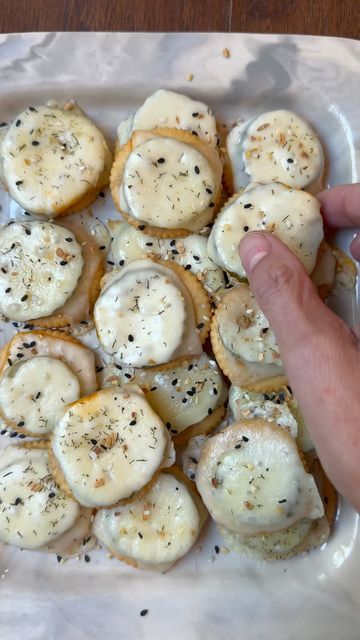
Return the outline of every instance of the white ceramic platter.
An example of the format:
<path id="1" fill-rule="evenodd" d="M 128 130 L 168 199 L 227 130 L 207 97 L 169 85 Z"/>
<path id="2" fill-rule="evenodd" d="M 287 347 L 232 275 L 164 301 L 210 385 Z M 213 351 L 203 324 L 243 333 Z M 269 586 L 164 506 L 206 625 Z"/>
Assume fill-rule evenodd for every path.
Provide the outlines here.
<path id="1" fill-rule="evenodd" d="M 275 638 L 279 640 L 360 640 L 360 535 L 358 531 L 358 517 L 349 506 L 342 504 L 334 533 L 325 547 L 306 556 L 271 564 L 244 559 L 232 553 L 215 555 L 214 544 L 223 544 L 215 528 L 209 528 L 194 551 L 165 576 L 136 570 L 109 559 L 99 551 L 91 552 L 91 562 L 72 560 L 60 565 L 53 556 L 0 547 L 0 637 L 9 640 L 116 640 L 166 640 L 216 640 Z M 274 108 L 290 108 L 309 118 L 325 143 L 329 161 L 329 185 L 357 181 L 360 170 L 360 126 L 359 121 L 360 85 L 360 44 L 354 41 L 313 37 L 234 34 L 182 34 L 50 33 L 0 36 L 0 121 L 7 121 L 27 106 L 45 102 L 48 98 L 75 99 L 113 140 L 118 122 L 130 111 L 135 109 L 155 88 L 164 87 L 181 91 L 209 103 L 222 121 L 230 124 L 240 116 L 244 118 Z M 358 318 L 359 295 L 337 300 L 337 308 L 352 323 Z M 103 219 L 117 216 L 108 194 L 91 209 Z M 2 220 L 17 211 L 5 194 L 1 194 Z M 353 235 L 351 231 L 339 235 L 338 242 L 344 249 Z M 222 57 L 223 47 L 230 49 L 231 58 Z M 149 609 L 146 616 L 139 616 L 142 609 Z"/>

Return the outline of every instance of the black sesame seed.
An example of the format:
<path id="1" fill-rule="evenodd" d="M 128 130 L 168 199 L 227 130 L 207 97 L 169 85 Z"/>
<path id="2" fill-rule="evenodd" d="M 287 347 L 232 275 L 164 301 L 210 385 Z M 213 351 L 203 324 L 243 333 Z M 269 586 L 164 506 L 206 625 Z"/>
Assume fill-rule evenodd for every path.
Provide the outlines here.
<path id="1" fill-rule="evenodd" d="M 129 342 L 133 342 L 134 340 L 134 339 L 133 335 L 129 334 L 128 337 Z"/>
<path id="2" fill-rule="evenodd" d="M 279 500 L 278 503 L 281 504 L 287 502 L 287 500 L 285 499 L 281 499 L 283 500 Z"/>
<path id="3" fill-rule="evenodd" d="M 292 163 L 295 161 L 291 158 L 289 158 L 288 157 L 287 162 L 291 164 Z"/>
<path id="4" fill-rule="evenodd" d="M 246 209 L 251 208 L 252 204 L 251 203 L 247 203 L 245 204 L 244 205 L 244 209 Z"/>
<path id="5" fill-rule="evenodd" d="M 171 429 L 171 433 L 175 435 L 176 433 L 177 435 L 178 431 L 174 429 Z"/>
<path id="6" fill-rule="evenodd" d="M 21 121 L 22 120 L 18 119 L 15 124 L 17 128 L 18 127 L 19 127 L 21 123 Z"/>
<path id="7" fill-rule="evenodd" d="M 178 255 L 179 253 L 179 251 L 175 249 L 172 249 L 171 251 L 173 255 Z"/>
<path id="8" fill-rule="evenodd" d="M 65 260 L 61 260 L 60 262 L 60 266 L 65 266 L 69 263 Z"/>
<path id="9" fill-rule="evenodd" d="M 210 407 L 208 410 L 208 415 L 212 415 L 213 411 Z"/>
<path id="10" fill-rule="evenodd" d="M 173 381 L 172 379 L 172 386 L 176 386 L 178 381 L 178 380 L 176 377 Z"/>
<path id="11" fill-rule="evenodd" d="M 136 419 L 133 419 L 130 423 L 129 422 L 130 426 L 135 426 L 137 423 Z"/>
<path id="12" fill-rule="evenodd" d="M 138 532 L 138 535 L 140 539 L 143 539 L 143 536 L 141 532 Z"/>
<path id="13" fill-rule="evenodd" d="M 125 262 L 125 260 L 120 260 L 119 262 L 119 266 L 123 266 Z"/>
<path id="14" fill-rule="evenodd" d="M 5 275 L 7 272 L 7 270 L 3 267 L 2 266 L 1 270 Z"/>
<path id="15" fill-rule="evenodd" d="M 211 208 L 215 207 L 215 203 L 214 202 L 210 202 L 209 204 L 209 208 Z"/>
<path id="16" fill-rule="evenodd" d="M 219 554 L 220 549 L 218 545 L 215 545 L 214 548 L 216 554 Z"/>
<path id="17" fill-rule="evenodd" d="M 19 185 L 23 184 L 23 180 L 19 180 L 15 182 L 16 186 L 21 186 Z"/>
<path id="18" fill-rule="evenodd" d="M 194 112 L 193 114 L 192 112 L 192 117 L 196 118 L 200 115 L 199 114 L 198 112 Z"/>
<path id="19" fill-rule="evenodd" d="M 50 498 L 48 499 L 53 499 L 55 496 L 56 495 L 55 492 L 50 492 L 48 497 Z"/>
<path id="20" fill-rule="evenodd" d="M 240 449 L 241 448 L 241 444 L 237 444 L 236 446 L 235 444 L 235 449 Z"/>
<path id="21" fill-rule="evenodd" d="M 197 132 L 193 130 L 192 133 L 192 135 L 198 136 L 198 133 Z"/>
<path id="22" fill-rule="evenodd" d="M 152 392 L 156 391 L 157 387 L 155 386 L 153 387 L 151 387 L 150 391 Z"/>
<path id="23" fill-rule="evenodd" d="M 269 328 L 267 327 L 264 328 L 260 331 L 264 334 L 266 334 L 268 332 Z"/>
<path id="24" fill-rule="evenodd" d="M 26 294 L 23 296 L 22 296 L 21 300 L 22 302 L 27 300 L 28 299 L 28 295 Z"/>
<path id="25" fill-rule="evenodd" d="M 170 241 L 170 245 L 171 247 L 175 246 L 176 242 L 176 240 L 174 239 Z"/>
<path id="26" fill-rule="evenodd" d="M 105 194 L 102 190 L 99 194 L 99 197 L 104 198 L 105 198 Z"/>
<path id="27" fill-rule="evenodd" d="M 105 245 L 103 245 L 99 247 L 99 250 L 105 250 L 106 249 Z"/>
<path id="28" fill-rule="evenodd" d="M 170 422 L 166 422 L 166 426 L 169 430 L 171 427 L 171 423 Z"/>
<path id="29" fill-rule="evenodd" d="M 91 439 L 91 442 L 94 446 L 97 445 L 97 440 L 95 439 Z"/>
<path id="30" fill-rule="evenodd" d="M 32 142 L 32 146 L 39 146 L 40 143 L 38 141 L 34 140 Z"/>
<path id="31" fill-rule="evenodd" d="M 197 325 L 197 329 L 202 329 L 204 327 L 204 323 L 202 322 Z"/>
<path id="32" fill-rule="evenodd" d="M 142 611 L 141 609 L 140 616 L 142 616 L 143 617 L 148 614 L 148 609 L 143 609 Z"/>
<path id="33" fill-rule="evenodd" d="M 116 264 L 112 261 L 108 260 L 107 263 L 108 264 L 111 266 L 114 266 Z"/>
<path id="34" fill-rule="evenodd" d="M 212 195 L 213 192 L 212 191 L 210 188 L 206 187 L 206 192 L 211 195 Z"/>
<path id="35" fill-rule="evenodd" d="M 146 246 L 153 246 L 153 242 L 146 242 Z"/>
<path id="36" fill-rule="evenodd" d="M 138 229 L 141 231 L 143 231 L 145 229 L 145 225 L 139 225 Z"/>
<path id="37" fill-rule="evenodd" d="M 20 497 L 18 497 L 15 499 L 15 503 L 14 503 L 16 506 L 20 504 L 21 502 L 22 504 L 22 501 Z"/>
<path id="38" fill-rule="evenodd" d="M 23 427 L 25 423 L 24 421 L 19 421 L 21 422 L 17 423 L 18 428 L 19 427 Z"/>
<path id="39" fill-rule="evenodd" d="M 4 435 L 8 432 L 6 431 L 8 430 L 5 429 L 1 430 L 0 434 L 3 435 Z"/>
<path id="40" fill-rule="evenodd" d="M 11 438 L 17 437 L 18 433 L 19 432 L 14 431 L 16 432 L 12 432 L 10 435 Z"/>
<path id="41" fill-rule="evenodd" d="M 191 264 L 187 264 L 185 267 L 185 270 L 190 270 L 191 268 Z"/>
<path id="42" fill-rule="evenodd" d="M 198 175 L 200 174 L 200 170 L 198 166 L 197 165 L 193 168 L 195 169 L 195 173 Z"/>
<path id="43" fill-rule="evenodd" d="M 56 558 L 57 558 L 58 563 L 60 563 L 62 559 L 62 556 L 58 554 L 57 554 Z"/>
<path id="44" fill-rule="evenodd" d="M 103 366 L 100 366 L 96 367 L 96 372 L 99 372 L 97 373 L 101 372 L 104 368 Z"/>
<path id="45" fill-rule="evenodd" d="M 11 291 L 11 287 L 7 287 L 9 288 L 5 289 L 5 293 L 9 293 Z"/>
<path id="46" fill-rule="evenodd" d="M 214 387 L 213 390 L 214 395 L 217 395 L 218 393 L 217 389 Z"/>
<path id="47" fill-rule="evenodd" d="M 126 373 L 124 374 L 127 379 L 131 379 L 132 377 L 132 375 L 128 373 Z"/>
<path id="48" fill-rule="evenodd" d="M 246 232 L 250 229 L 249 228 L 246 224 L 243 228 L 244 232 Z"/>
<path id="49" fill-rule="evenodd" d="M 115 366 L 118 370 L 122 370 L 122 366 L 118 364 L 115 364 Z"/>
<path id="50" fill-rule="evenodd" d="M 85 562 L 88 563 L 90 562 L 90 556 L 86 554 L 84 557 Z"/>
<path id="51" fill-rule="evenodd" d="M 190 476 L 191 480 L 195 480 L 195 474 L 191 474 Z"/>
<path id="52" fill-rule="evenodd" d="M 31 235 L 31 230 L 27 228 L 25 228 L 25 234 L 29 236 Z"/>
<path id="53" fill-rule="evenodd" d="M 24 354 L 22 353 L 17 353 L 17 358 L 20 359 L 24 357 Z"/>
<path id="54" fill-rule="evenodd" d="M 70 242 L 74 241 L 73 240 L 73 238 L 69 237 L 67 237 L 66 236 L 65 241 Z"/>
<path id="55" fill-rule="evenodd" d="M 186 404 L 187 402 L 187 398 L 183 398 L 182 401 L 183 404 Z"/>
<path id="56" fill-rule="evenodd" d="M 244 442 L 248 442 L 249 440 L 249 438 L 245 436 L 242 436 L 242 441 Z"/>
<path id="57" fill-rule="evenodd" d="M 32 112 L 36 112 L 37 114 L 37 109 L 35 107 L 31 106 L 30 105 L 29 110 Z"/>
<path id="58" fill-rule="evenodd" d="M 158 159 L 157 162 L 157 163 L 161 164 L 165 163 L 165 158 L 162 157 Z"/>
<path id="59" fill-rule="evenodd" d="M 17 436 L 21 439 L 23 439 L 27 436 L 24 434 L 19 434 L 19 436 Z"/>
<path id="60" fill-rule="evenodd" d="M 88 323 L 88 321 L 86 320 L 81 320 L 80 323 L 82 325 L 87 325 Z"/>
<path id="61" fill-rule="evenodd" d="M 34 341 L 32 341 L 29 345 L 30 348 L 32 348 L 36 346 L 36 342 Z"/>
<path id="62" fill-rule="evenodd" d="M 191 371 L 193 368 L 193 364 L 190 364 L 188 367 L 188 371 Z"/>
<path id="63" fill-rule="evenodd" d="M 200 259 L 200 257 L 196 255 L 193 255 L 193 259 L 196 261 L 199 261 Z"/>

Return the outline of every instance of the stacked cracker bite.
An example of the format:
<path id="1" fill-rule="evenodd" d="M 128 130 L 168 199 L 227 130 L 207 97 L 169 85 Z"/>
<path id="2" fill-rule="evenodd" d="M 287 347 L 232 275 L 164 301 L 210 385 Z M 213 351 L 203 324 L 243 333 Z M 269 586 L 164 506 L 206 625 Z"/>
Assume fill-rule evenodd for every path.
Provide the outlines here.
<path id="1" fill-rule="evenodd" d="M 0 410 L 2 435 L 19 436 L 23 443 L 6 447 L 0 454 L 0 540 L 19 547 L 71 554 L 93 535 L 111 554 L 135 567 L 166 570 L 194 546 L 209 511 L 230 547 L 262 559 L 285 558 L 325 542 L 336 510 L 336 495 L 321 469 L 309 435 L 285 377 L 276 339 L 246 282 L 237 247 L 242 235 L 253 229 L 265 229 L 278 235 L 301 259 L 324 296 L 329 292 L 335 272 L 335 258 L 324 240 L 319 205 L 314 195 L 324 173 L 323 149 L 310 126 L 290 111 L 267 113 L 231 130 L 225 150 L 221 144 L 213 111 L 205 104 L 172 91 L 158 90 L 119 126 L 113 165 L 106 140 L 95 124 L 74 104 L 29 107 L 1 132 L 1 176 L 5 189 L 27 212 L 0 229 L 0 312 L 20 329 L 2 349 L 0 361 Z M 86 208 L 108 182 L 120 220 L 107 222 L 112 236 L 110 269 L 105 273 L 103 252 L 78 216 L 71 215 Z M 78 324 L 89 328 L 93 321 L 98 341 L 97 366 L 94 352 L 73 336 Z M 230 382 L 230 425 L 218 431 L 226 410 L 228 388 L 225 376 Z M 175 463 L 176 452 L 183 457 L 187 476 Z"/>

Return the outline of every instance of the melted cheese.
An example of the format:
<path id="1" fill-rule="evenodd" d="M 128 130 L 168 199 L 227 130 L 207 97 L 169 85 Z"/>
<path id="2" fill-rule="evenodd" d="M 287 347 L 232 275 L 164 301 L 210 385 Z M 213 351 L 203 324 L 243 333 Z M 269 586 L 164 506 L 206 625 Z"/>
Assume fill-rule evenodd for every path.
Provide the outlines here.
<path id="1" fill-rule="evenodd" d="M 46 357 L 34 357 L 14 365 L 6 369 L 4 374 L 0 381 L 0 405 L 2 413 L 6 419 L 13 421 L 18 426 L 22 427 L 34 435 L 47 435 L 54 427 L 58 413 L 67 404 L 76 400 L 80 397 L 80 385 L 77 378 L 67 365 L 57 359 Z"/>
<path id="2" fill-rule="evenodd" d="M 297 422 L 285 401 L 281 402 L 280 400 L 273 401 L 267 398 L 271 395 L 259 393 L 252 394 L 245 389 L 231 385 L 229 395 L 229 407 L 235 422 L 242 421 L 247 419 L 260 418 L 269 422 L 274 423 L 283 428 L 296 438 L 298 433 Z M 274 398 L 278 398 L 280 393 L 273 393 Z M 257 398 L 253 400 L 250 399 L 253 394 Z"/>
<path id="3" fill-rule="evenodd" d="M 147 402 L 143 394 L 138 387 L 131 385 L 102 390 L 71 405 L 64 411 L 55 428 L 52 444 L 54 453 L 70 488 L 76 499 L 85 506 L 110 506 L 125 498 L 129 498 L 147 484 L 162 464 L 167 452 L 169 437 L 161 420 Z"/>
<path id="4" fill-rule="evenodd" d="M 198 149 L 191 145 L 174 139 L 152 134 L 149 136 L 139 135 L 137 144 L 127 159 L 119 194 L 121 207 L 133 217 L 148 224 L 169 229 L 183 228 L 193 231 L 198 231 L 212 220 L 214 211 L 215 199 L 219 186 L 219 176 L 216 175 L 210 162 Z"/>
<path id="5" fill-rule="evenodd" d="M 153 408 L 161 417 L 171 434 L 176 434 L 201 421 L 213 412 L 216 408 L 224 403 L 227 397 L 227 389 L 223 378 L 217 364 L 204 353 L 200 357 L 168 371 L 160 372 L 149 370 L 121 368 L 111 366 L 106 368 L 103 378 L 105 384 L 124 383 L 130 380 L 146 391 L 146 398 Z"/>
<path id="6" fill-rule="evenodd" d="M 7 225 L 0 231 L 0 311 L 8 318 L 20 321 L 25 321 L 49 315 L 61 307 L 71 296 L 76 287 L 83 268 L 83 260 L 81 247 L 72 232 L 58 225 L 47 222 L 34 221 Z"/>
<path id="7" fill-rule="evenodd" d="M 218 216 L 211 232 L 208 245 L 208 253 L 211 259 L 218 265 L 242 278 L 247 277 L 238 253 L 238 248 L 241 238 L 248 232 L 256 230 L 271 232 L 290 248 L 303 263 L 308 273 L 311 273 L 315 266 L 318 249 L 323 237 L 323 225 L 320 210 L 320 203 L 312 196 L 304 191 L 290 189 L 280 183 L 268 184 L 249 185 L 234 201 L 224 207 Z"/>
<path id="8" fill-rule="evenodd" d="M 185 287 L 173 271 L 155 263 L 149 259 L 132 263 L 118 273 L 114 274 L 96 302 L 94 310 L 94 318 L 99 339 L 104 350 L 115 357 L 116 362 L 138 367 L 160 364 L 182 355 L 196 354 L 201 352 L 201 341 L 195 330 L 195 315 L 190 295 Z"/>
<path id="9" fill-rule="evenodd" d="M 10 195 L 25 209 L 33 213 L 45 214 L 51 217 L 57 215 L 82 198 L 88 191 L 104 185 L 104 172 L 108 168 L 111 157 L 104 137 L 91 120 L 70 110 L 64 110 L 43 106 L 29 108 L 18 116 L 8 130 L 1 147 L 1 152 L 4 176 Z"/>
<path id="10" fill-rule="evenodd" d="M 235 192 L 245 185 L 250 181 L 262 183 L 281 182 L 293 188 L 306 188 L 314 193 L 321 190 L 321 179 L 324 168 L 324 155 L 319 139 L 309 124 L 294 113 L 286 110 L 276 110 L 261 115 L 244 123 L 237 124 L 230 133 L 227 140 L 227 149 L 231 164 Z"/>
<path id="11" fill-rule="evenodd" d="M 246 421 L 232 425 L 213 437 L 204 445 L 196 472 L 196 484 L 205 504 L 216 522 L 233 531 L 246 534 L 279 530 L 289 527 L 302 518 L 316 519 L 324 515 L 323 505 L 313 477 L 305 471 L 294 440 L 284 429 L 271 425 L 261 420 Z"/>
<path id="12" fill-rule="evenodd" d="M 218 139 L 214 112 L 205 104 L 181 94 L 169 90 L 159 89 L 149 96 L 135 114 L 127 117 L 120 125 L 118 129 L 118 137 L 121 145 L 125 144 L 131 136 L 133 130 L 151 130 L 157 127 L 176 128 L 188 130 L 195 133 L 201 139 L 213 147 L 217 147 Z"/>
<path id="13" fill-rule="evenodd" d="M 307 518 L 303 518 L 290 527 L 274 532 L 258 535 L 248 536 L 228 530 L 224 527 L 220 527 L 220 532 L 224 539 L 226 545 L 232 550 L 243 555 L 259 559 L 271 560 L 278 559 L 283 559 L 295 555 L 298 548 L 308 535 L 313 525 L 313 521 Z"/>
<path id="14" fill-rule="evenodd" d="M 93 530 L 100 542 L 120 556 L 134 561 L 141 567 L 165 570 L 189 551 L 195 542 L 200 532 L 200 516 L 196 505 L 187 487 L 175 477 L 169 474 L 159 473 L 155 482 L 143 497 L 135 499 L 125 505 L 108 510 L 102 509 L 95 516 Z"/>
<path id="15" fill-rule="evenodd" d="M 60 360 L 71 370 L 78 381 L 80 385 L 80 392 L 81 396 L 90 394 L 97 390 L 97 382 L 95 368 L 95 361 L 94 352 L 86 347 L 81 343 L 64 335 L 64 338 L 58 333 L 46 331 L 26 332 L 22 331 L 15 335 L 7 345 L 6 353 L 2 354 L 4 359 L 1 363 L 1 373 L 7 375 L 8 368 L 17 363 L 23 363 L 28 360 L 34 358 L 43 357 L 42 362 L 55 359 Z"/>
<path id="16" fill-rule="evenodd" d="M 29 449 L 21 447 L 9 446 L 0 453 L 0 497 L 1 501 L 0 518 L 0 537 L 3 542 L 26 549 L 38 549 L 58 538 L 73 526 L 80 513 L 80 507 L 75 501 L 65 495 L 54 482 L 49 470 L 47 450 Z"/>
<path id="17" fill-rule="evenodd" d="M 191 234 L 184 238 L 178 239 L 161 239 L 143 233 L 127 223 L 117 222 L 111 226 L 115 233 L 112 243 L 112 251 L 113 261 L 121 266 L 142 258 L 147 254 L 159 255 L 163 259 L 173 261 L 182 266 L 198 277 L 209 293 L 214 293 L 225 286 L 225 281 L 222 269 L 209 258 L 207 252 L 207 237 L 195 234 Z"/>
<path id="18" fill-rule="evenodd" d="M 267 365 L 274 364 L 280 367 L 281 363 L 278 344 L 266 318 L 259 306 L 249 286 L 245 284 L 241 284 L 228 291 L 224 297 L 221 305 L 218 309 L 217 316 L 220 337 L 226 348 L 246 362 L 253 362 Z"/>

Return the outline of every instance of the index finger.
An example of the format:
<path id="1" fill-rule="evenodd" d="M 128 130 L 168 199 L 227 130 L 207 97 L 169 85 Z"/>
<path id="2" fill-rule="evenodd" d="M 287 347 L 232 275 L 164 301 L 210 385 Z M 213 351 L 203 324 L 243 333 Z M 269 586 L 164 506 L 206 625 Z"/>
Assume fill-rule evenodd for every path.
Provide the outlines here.
<path id="1" fill-rule="evenodd" d="M 329 226 L 337 228 L 348 227 L 356 227 L 360 226 L 360 183 L 355 184 L 341 185 L 323 191 L 316 195 L 321 204 L 322 213 L 324 220 Z"/>

